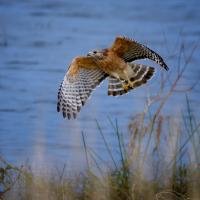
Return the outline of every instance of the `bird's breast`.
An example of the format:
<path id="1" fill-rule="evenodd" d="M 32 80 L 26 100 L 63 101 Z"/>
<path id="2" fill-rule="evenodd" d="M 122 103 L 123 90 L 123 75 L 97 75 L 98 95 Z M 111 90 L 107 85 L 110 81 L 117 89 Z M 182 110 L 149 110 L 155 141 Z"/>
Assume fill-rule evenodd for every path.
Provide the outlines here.
<path id="1" fill-rule="evenodd" d="M 99 66 L 102 70 L 111 75 L 113 73 L 119 73 L 125 69 L 126 69 L 127 65 L 127 63 L 122 59 L 116 55 L 111 55 L 113 54 L 109 55 L 103 59 L 99 61 Z"/>

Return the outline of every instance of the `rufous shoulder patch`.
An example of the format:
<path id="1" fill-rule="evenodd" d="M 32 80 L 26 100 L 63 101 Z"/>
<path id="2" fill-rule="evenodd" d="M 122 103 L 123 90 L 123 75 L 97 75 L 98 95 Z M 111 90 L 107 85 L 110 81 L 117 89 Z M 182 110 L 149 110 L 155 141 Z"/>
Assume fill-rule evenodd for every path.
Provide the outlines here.
<path id="1" fill-rule="evenodd" d="M 127 52 L 132 45 L 133 45 L 133 41 L 124 37 L 119 36 L 119 37 L 116 38 L 110 50 L 115 52 L 116 53 L 118 54 L 116 55 L 123 56 L 125 52 Z"/>
<path id="2" fill-rule="evenodd" d="M 79 72 L 78 71 L 80 68 L 91 69 L 97 68 L 97 65 L 95 61 L 94 62 L 94 58 L 87 56 L 80 56 L 76 57 L 73 59 L 71 65 L 70 63 L 70 67 L 68 73 L 72 76 L 77 75 L 75 74 Z"/>

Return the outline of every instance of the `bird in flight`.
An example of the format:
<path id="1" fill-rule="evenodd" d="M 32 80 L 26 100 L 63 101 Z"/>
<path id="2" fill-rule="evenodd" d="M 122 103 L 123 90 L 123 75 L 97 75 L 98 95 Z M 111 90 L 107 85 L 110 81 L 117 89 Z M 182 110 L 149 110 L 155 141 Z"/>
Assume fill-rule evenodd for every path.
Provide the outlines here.
<path id="1" fill-rule="evenodd" d="M 71 63 L 67 72 L 64 77 L 64 79 L 61 84 L 58 93 L 57 111 L 62 113 L 64 118 L 66 117 L 69 119 L 75 119 L 82 106 L 83 106 L 93 90 L 94 90 L 96 86 L 100 84 L 104 79 L 108 78 L 108 95 L 115 96 L 124 94 L 135 88 L 144 84 L 152 77 L 155 71 L 153 67 L 135 63 L 133 61 L 146 58 L 154 61 L 167 71 L 168 67 L 163 60 L 162 57 L 152 50 L 145 46 L 131 39 L 124 37 L 117 37 L 111 47 L 109 48 L 102 49 L 89 52 L 87 56 L 79 56 L 74 58 Z"/>

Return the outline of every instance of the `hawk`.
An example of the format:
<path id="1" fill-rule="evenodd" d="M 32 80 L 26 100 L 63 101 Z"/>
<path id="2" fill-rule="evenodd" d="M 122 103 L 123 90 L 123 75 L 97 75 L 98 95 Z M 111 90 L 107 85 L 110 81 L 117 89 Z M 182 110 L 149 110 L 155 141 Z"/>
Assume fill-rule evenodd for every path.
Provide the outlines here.
<path id="1" fill-rule="evenodd" d="M 60 86 L 58 94 L 57 111 L 62 113 L 64 118 L 66 117 L 69 119 L 73 118 L 75 119 L 82 106 L 83 106 L 93 90 L 98 85 L 105 79 L 108 78 L 108 95 L 115 96 L 124 94 L 135 88 L 140 86 L 146 83 L 153 75 L 155 71 L 153 67 L 140 64 L 133 63 L 132 61 L 139 59 L 144 59 L 146 58 L 154 61 L 167 71 L 168 67 L 163 60 L 162 57 L 152 50 L 145 46 L 131 39 L 124 37 L 117 37 L 111 47 L 106 49 L 96 50 L 89 52 L 87 56 L 81 56 L 75 57 L 72 61 L 66 74 Z"/>

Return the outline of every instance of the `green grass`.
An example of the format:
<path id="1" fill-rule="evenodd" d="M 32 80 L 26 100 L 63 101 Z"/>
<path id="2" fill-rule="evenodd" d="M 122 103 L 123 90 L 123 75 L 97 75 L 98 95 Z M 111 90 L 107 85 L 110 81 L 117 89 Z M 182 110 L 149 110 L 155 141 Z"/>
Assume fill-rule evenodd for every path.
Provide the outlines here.
<path id="1" fill-rule="evenodd" d="M 190 48 L 190 52 L 186 54 L 184 45 L 181 45 L 176 68 L 176 75 L 173 80 L 168 76 L 161 75 L 160 88 L 155 96 L 147 98 L 147 103 L 144 111 L 134 116 L 131 120 L 129 126 L 129 140 L 128 145 L 125 141 L 124 134 L 119 128 L 118 121 L 108 118 L 110 125 L 113 129 L 113 136 L 117 141 L 117 146 L 120 160 L 115 157 L 116 153 L 113 152 L 101 127 L 101 122 L 95 121 L 110 161 L 109 163 L 100 155 L 87 145 L 87 139 L 82 131 L 83 148 L 85 152 L 85 157 L 87 165 L 87 169 L 80 174 L 72 176 L 66 173 L 65 165 L 60 171 L 52 172 L 52 175 L 37 175 L 33 173 L 29 167 L 16 167 L 0 157 L 0 199 L 19 199 L 27 200 L 31 199 L 44 200 L 94 200 L 153 200 L 181 200 L 192 199 L 196 200 L 200 199 L 200 119 L 195 117 L 195 113 L 189 99 L 189 94 L 197 84 L 198 79 L 191 87 L 179 90 L 178 87 L 189 64 L 196 46 Z M 185 94 L 185 110 L 178 115 L 165 115 L 164 106 L 169 102 L 170 104 L 170 97 L 176 92 L 180 92 Z"/>

